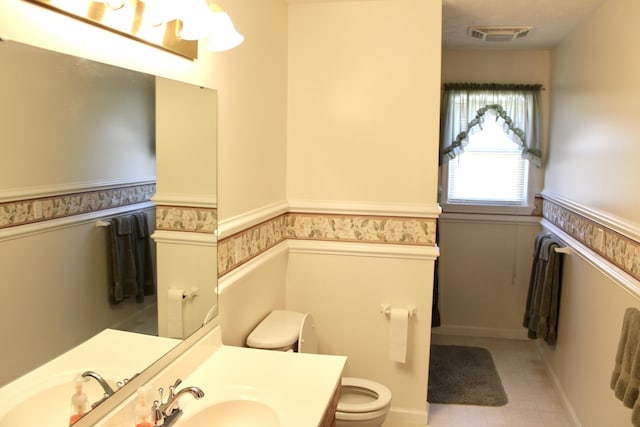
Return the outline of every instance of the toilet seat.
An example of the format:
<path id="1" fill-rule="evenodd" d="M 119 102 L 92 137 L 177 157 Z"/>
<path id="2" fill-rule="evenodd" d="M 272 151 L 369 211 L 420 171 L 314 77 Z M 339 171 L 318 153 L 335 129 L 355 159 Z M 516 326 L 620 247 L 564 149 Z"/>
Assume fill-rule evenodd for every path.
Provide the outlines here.
<path id="1" fill-rule="evenodd" d="M 357 389 L 361 394 L 370 396 L 371 400 L 367 402 L 353 403 L 343 402 L 341 398 L 338 404 L 337 409 L 338 412 L 346 413 L 343 415 L 379 412 L 377 411 L 386 412 L 386 407 L 391 403 L 391 393 L 388 388 L 381 384 L 367 379 L 350 377 L 342 377 L 342 388 L 343 394 L 346 389 Z"/>

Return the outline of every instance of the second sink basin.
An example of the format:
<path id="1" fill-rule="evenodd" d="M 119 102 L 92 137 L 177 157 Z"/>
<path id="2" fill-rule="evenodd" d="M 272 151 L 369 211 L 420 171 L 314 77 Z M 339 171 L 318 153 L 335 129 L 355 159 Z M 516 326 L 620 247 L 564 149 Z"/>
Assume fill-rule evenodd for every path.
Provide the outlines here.
<path id="1" fill-rule="evenodd" d="M 272 427 L 279 427 L 280 425 L 276 411 L 268 405 L 259 401 L 246 399 L 233 399 L 212 404 L 200 410 L 188 418 L 178 422 L 177 426 L 186 427 L 207 427 L 214 425 L 221 427 L 244 427 L 249 426 Z"/>
<path id="2" fill-rule="evenodd" d="M 24 395 L 14 397 L 13 402 L 5 402 L 10 408 L 5 412 L 0 414 L 0 427 L 20 427 L 41 425 L 46 418 L 45 424 L 60 426 L 68 426 L 71 413 L 71 395 L 75 392 L 73 378 L 80 372 L 70 371 L 42 379 L 41 383 L 33 384 L 33 390 L 25 390 Z M 83 390 L 87 395 L 90 404 L 101 399 L 104 393 L 103 389 L 94 379 L 83 382 Z M 117 376 L 110 376 L 105 379 L 113 389 L 117 389 L 116 382 L 110 379 Z M 103 369 L 100 373 L 112 374 L 109 370 Z"/>

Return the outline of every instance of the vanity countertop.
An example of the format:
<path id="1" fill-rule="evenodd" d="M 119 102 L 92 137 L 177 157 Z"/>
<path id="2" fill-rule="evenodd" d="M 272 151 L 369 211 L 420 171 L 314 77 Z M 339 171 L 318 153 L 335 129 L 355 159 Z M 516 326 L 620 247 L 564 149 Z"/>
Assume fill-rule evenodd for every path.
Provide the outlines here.
<path id="1" fill-rule="evenodd" d="M 64 394 L 56 393 L 56 400 L 59 395 L 60 402 L 51 401 L 52 411 L 56 408 L 61 413 L 62 425 L 68 424 L 69 407 L 70 397 L 73 392 L 73 379 L 82 372 L 90 369 L 114 381 L 121 381 L 135 375 L 171 349 L 181 341 L 110 329 L 106 329 L 83 343 L 0 388 L 0 424 L 3 424 L 5 416 L 11 413 L 13 409 L 27 402 L 30 397 L 49 390 L 60 389 Z M 41 413 L 42 407 L 35 413 Z"/>
<path id="2" fill-rule="evenodd" d="M 293 427 L 316 426 L 321 422 L 328 404 L 341 378 L 347 357 L 262 350 L 222 345 L 205 363 L 199 367 L 184 381 L 185 385 L 201 386 L 206 396 L 198 401 L 188 398 L 181 400 L 181 406 L 184 410 L 185 421 L 199 410 L 215 403 L 235 398 L 246 398 L 258 400 L 273 408 L 277 412 L 280 427 Z"/>
<path id="3" fill-rule="evenodd" d="M 315 427 L 319 425 L 340 381 L 347 358 L 343 356 L 307 354 L 264 350 L 222 345 L 220 326 L 216 326 L 200 340 L 144 386 L 153 395 L 161 386 L 165 389 L 179 377 L 183 381 L 178 388 L 194 386 L 201 388 L 205 395 L 197 401 L 191 396 L 185 396 L 179 401 L 184 413 L 173 426 L 188 425 L 198 417 L 200 411 L 206 410 L 219 403 L 241 400 L 252 400 L 260 402 L 273 409 L 277 415 L 279 427 Z M 101 427 L 118 427 L 127 426 L 131 423 L 137 398 L 131 395 L 126 401 L 95 425 Z M 205 425 L 210 425 L 208 417 Z M 149 401 L 156 400 L 154 395 Z"/>

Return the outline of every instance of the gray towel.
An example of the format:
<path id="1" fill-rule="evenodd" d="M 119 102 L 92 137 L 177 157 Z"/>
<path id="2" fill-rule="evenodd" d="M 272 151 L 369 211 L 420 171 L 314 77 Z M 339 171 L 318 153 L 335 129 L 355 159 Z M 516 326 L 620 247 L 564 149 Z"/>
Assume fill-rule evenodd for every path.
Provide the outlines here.
<path id="1" fill-rule="evenodd" d="M 121 302 L 128 297 L 137 294 L 137 275 L 135 251 L 135 247 L 133 237 L 134 226 L 133 221 L 133 217 L 126 216 L 113 219 L 110 227 L 111 253 L 113 281 L 109 291 L 110 302 L 114 304 Z"/>
<path id="2" fill-rule="evenodd" d="M 555 248 L 561 247 L 560 243 L 550 234 L 542 232 L 538 234 L 535 241 L 531 274 L 523 324 L 528 330 L 528 337 L 532 339 L 541 338 L 551 345 L 555 345 L 557 338 L 557 327 L 559 311 L 559 305 L 561 286 L 561 266 L 562 260 L 561 255 L 555 252 Z"/>
<path id="3" fill-rule="evenodd" d="M 152 244 L 149 229 L 147 215 L 141 212 L 134 214 L 136 230 L 134 239 L 136 246 L 135 248 L 137 277 L 137 284 L 136 301 L 140 303 L 144 301 L 144 296 L 155 295 L 155 282 L 152 255 Z"/>
<path id="4" fill-rule="evenodd" d="M 628 308 L 625 313 L 614 365 L 610 386 L 614 391 L 616 397 L 623 402 L 626 407 L 633 408 L 632 417 L 632 422 L 634 426 L 640 426 L 640 402 L 638 401 L 640 382 L 640 311 L 634 308 Z"/>

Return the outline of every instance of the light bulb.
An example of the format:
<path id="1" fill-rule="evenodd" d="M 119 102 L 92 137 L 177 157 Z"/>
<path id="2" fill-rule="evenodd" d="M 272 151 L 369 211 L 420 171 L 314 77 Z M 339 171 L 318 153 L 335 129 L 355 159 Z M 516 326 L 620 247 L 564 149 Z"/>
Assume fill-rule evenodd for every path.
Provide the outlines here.
<path id="1" fill-rule="evenodd" d="M 209 41 L 208 39 L 207 49 L 214 52 L 220 52 L 234 48 L 241 44 L 244 40 L 244 36 L 237 32 L 228 14 L 223 11 L 219 11 L 212 14 L 210 18 L 210 27 L 208 33 Z"/>

